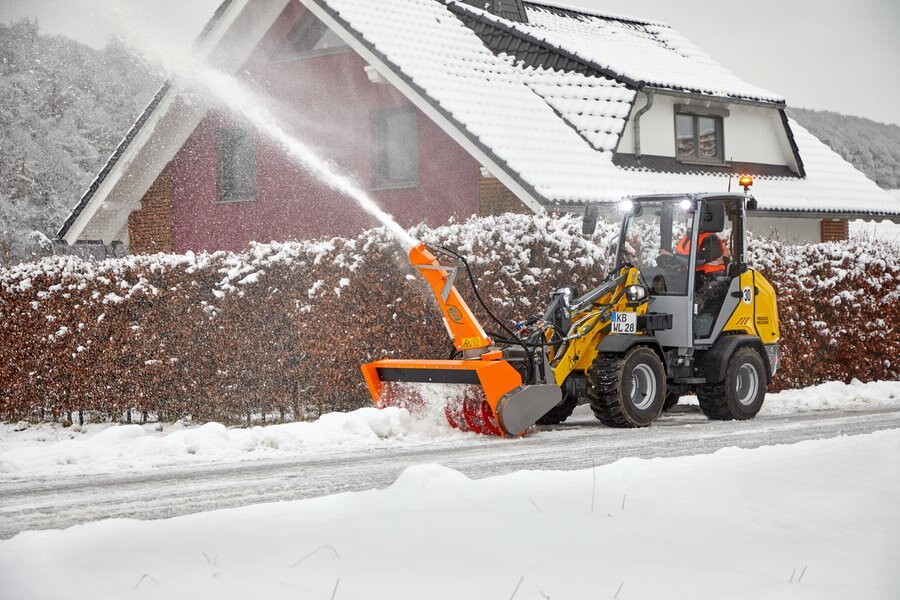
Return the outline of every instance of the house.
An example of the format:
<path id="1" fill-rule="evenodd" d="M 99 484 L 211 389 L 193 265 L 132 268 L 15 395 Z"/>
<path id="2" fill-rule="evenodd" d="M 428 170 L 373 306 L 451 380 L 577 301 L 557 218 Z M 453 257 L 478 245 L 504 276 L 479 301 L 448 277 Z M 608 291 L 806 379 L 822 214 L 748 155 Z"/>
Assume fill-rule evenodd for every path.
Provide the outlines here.
<path id="1" fill-rule="evenodd" d="M 759 207 L 751 216 L 751 229 L 790 240 L 817 241 L 847 236 L 847 219 L 900 220 L 900 204 L 785 115 L 785 99 L 739 79 L 665 24 L 564 7 L 545 0 L 225 0 L 196 44 L 197 53 L 271 100 L 284 127 L 351 176 L 404 225 L 506 211 L 581 210 L 586 202 L 610 202 L 635 194 L 725 190 L 736 187 L 737 175 L 753 174 Z M 163 85 L 61 228 L 58 237 L 69 244 L 92 241 L 134 252 L 241 249 L 247 242 L 351 234 L 372 223 L 352 202 L 291 161 L 278 145 L 247 126 L 227 110 L 187 97 L 181 81 Z"/>

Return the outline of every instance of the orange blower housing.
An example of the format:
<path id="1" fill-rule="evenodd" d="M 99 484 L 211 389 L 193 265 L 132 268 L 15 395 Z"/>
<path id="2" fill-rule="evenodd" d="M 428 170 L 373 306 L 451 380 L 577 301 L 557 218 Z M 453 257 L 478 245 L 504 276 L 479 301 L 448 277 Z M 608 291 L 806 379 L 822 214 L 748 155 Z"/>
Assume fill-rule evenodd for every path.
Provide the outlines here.
<path id="1" fill-rule="evenodd" d="M 494 435 L 520 435 L 561 400 L 561 390 L 553 384 L 524 385 L 521 374 L 507 359 L 503 351 L 494 349 L 493 343 L 458 292 L 454 284 L 459 267 L 442 266 L 423 243 L 410 250 L 410 261 L 430 285 L 443 315 L 445 325 L 462 360 L 409 360 L 385 359 L 362 365 L 362 372 L 376 406 L 383 407 L 398 403 L 391 387 L 397 384 L 444 384 L 469 386 L 462 398 L 444 407 L 445 416 L 452 426 L 465 430 Z"/>

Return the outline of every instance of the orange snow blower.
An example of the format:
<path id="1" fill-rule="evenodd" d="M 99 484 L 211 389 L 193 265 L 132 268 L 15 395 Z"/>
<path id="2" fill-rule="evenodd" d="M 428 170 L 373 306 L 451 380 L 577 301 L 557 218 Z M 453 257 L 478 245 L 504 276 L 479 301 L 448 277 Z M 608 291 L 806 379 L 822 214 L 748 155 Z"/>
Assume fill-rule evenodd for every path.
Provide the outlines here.
<path id="1" fill-rule="evenodd" d="M 511 326 L 496 317 L 480 296 L 467 261 L 455 251 L 419 245 L 411 250 L 409 259 L 431 286 L 454 344 L 453 360 L 380 360 L 361 367 L 377 407 L 394 405 L 442 409 L 451 425 L 470 432 L 518 436 L 537 423 L 548 426 L 566 421 L 578 404 L 589 404 L 594 417 L 610 427 L 647 427 L 691 389 L 698 395 L 701 410 L 711 419 L 751 419 L 758 413 L 780 361 L 777 297 L 773 287 L 746 262 L 746 210 L 757 206 L 750 194 L 713 193 L 629 197 L 621 203 L 622 220 L 613 267 L 597 286 L 577 297 L 573 286 L 553 290 L 547 309 Z M 486 333 L 453 286 L 461 266 L 465 269 L 478 303 L 499 329 Z M 599 205 L 587 206 L 582 231 L 592 235 L 598 219 Z M 720 255 L 709 249 L 703 239 L 719 240 Z M 449 259 L 453 266 L 439 264 L 435 254 Z"/>
<path id="2" fill-rule="evenodd" d="M 445 384 L 466 386 L 443 410 L 450 425 L 465 431 L 493 435 L 520 435 L 562 400 L 562 391 L 553 379 L 552 369 L 547 364 L 535 365 L 530 353 L 495 349 L 492 340 L 474 316 L 454 285 L 460 267 L 441 265 L 424 243 L 410 250 L 410 261 L 430 284 L 444 317 L 444 322 L 459 357 L 455 360 L 405 360 L 385 359 L 362 365 L 362 372 L 377 407 L 421 404 L 421 399 L 416 397 L 415 386 L 404 388 L 404 384 Z M 432 249 L 437 252 L 464 262 L 462 257 L 446 249 Z M 523 373 L 533 381 L 537 378 L 541 382 L 523 386 Z M 537 369 L 541 374 L 536 378 L 532 375 Z M 510 360 L 518 363 L 519 368 L 514 367 Z M 512 339 L 517 336 L 509 330 Z"/>

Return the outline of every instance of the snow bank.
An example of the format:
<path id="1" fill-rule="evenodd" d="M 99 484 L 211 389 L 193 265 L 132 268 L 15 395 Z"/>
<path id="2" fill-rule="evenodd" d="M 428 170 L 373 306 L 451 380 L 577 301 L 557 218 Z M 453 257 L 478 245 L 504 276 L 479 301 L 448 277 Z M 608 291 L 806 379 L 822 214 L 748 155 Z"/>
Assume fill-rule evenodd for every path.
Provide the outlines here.
<path id="1" fill-rule="evenodd" d="M 895 466 L 900 450 L 900 429 L 861 436 L 747 450 L 725 449 L 711 455 L 647 460 L 627 459 L 598 469 L 567 472 L 524 472 L 476 481 L 438 465 L 411 466 L 388 489 L 211 512 L 160 521 L 109 520 L 58 531 L 27 532 L 0 543 L 0 572 L 4 573 L 4 596 L 36 600 L 65 597 L 234 599 L 261 598 L 415 599 L 483 598 L 652 599 L 879 599 L 896 597 L 900 579 L 896 566 L 900 560 L 900 471 Z"/>
<path id="2" fill-rule="evenodd" d="M 18 426 L 5 426 L 0 448 L 10 448 L 0 452 L 0 479 L 58 473 L 93 473 L 143 469 L 181 464 L 249 460 L 267 458 L 301 456 L 328 450 L 343 450 L 401 444 L 412 445 L 432 443 L 441 439 L 463 439 L 464 434 L 451 429 L 444 419 L 416 418 L 405 409 L 368 407 L 348 413 L 328 413 L 315 421 L 247 428 L 228 428 L 218 423 L 209 423 L 196 427 L 177 426 L 174 431 L 157 431 L 154 426 L 124 425 L 75 428 L 83 433 L 69 433 L 70 439 L 52 441 L 67 431 L 52 425 L 40 425 L 17 432 Z"/>
<path id="3" fill-rule="evenodd" d="M 778 393 L 768 394 L 759 415 L 760 417 L 798 414 L 806 412 L 829 410 L 845 410 L 849 411 L 884 408 L 888 409 L 900 407 L 900 381 L 863 383 L 855 379 L 849 384 L 838 382 L 831 382 L 796 390 L 786 390 Z M 680 404 L 691 405 L 699 405 L 695 396 L 688 396 L 681 399 Z"/>
<path id="4" fill-rule="evenodd" d="M 450 429 L 440 410 L 416 416 L 401 408 L 364 408 L 350 413 L 329 413 L 314 421 L 243 429 L 225 427 L 217 422 L 186 428 L 181 423 L 174 426 L 102 425 L 68 428 L 47 424 L 22 429 L 23 425 L 0 425 L 0 480 L 40 476 L 114 472 L 189 464 L 301 457 L 326 452 L 402 446 L 430 445 L 449 441 L 459 445 L 482 444 L 493 439 Z M 817 410 L 856 410 L 900 407 L 900 382 L 874 382 L 864 384 L 856 381 L 848 385 L 836 382 L 768 395 L 760 416 L 789 416 Z M 588 406 L 582 406 L 574 416 L 594 422 Z M 685 397 L 682 404 L 697 404 L 696 397 Z"/>
<path id="5" fill-rule="evenodd" d="M 835 409 L 848 410 L 858 410 L 876 408 L 895 408 L 900 406 L 900 382 L 873 382 L 865 383 L 855 380 L 848 384 L 837 382 L 830 382 L 798 390 L 789 390 L 769 395 L 760 413 L 762 415 L 785 415 L 803 412 Z"/>

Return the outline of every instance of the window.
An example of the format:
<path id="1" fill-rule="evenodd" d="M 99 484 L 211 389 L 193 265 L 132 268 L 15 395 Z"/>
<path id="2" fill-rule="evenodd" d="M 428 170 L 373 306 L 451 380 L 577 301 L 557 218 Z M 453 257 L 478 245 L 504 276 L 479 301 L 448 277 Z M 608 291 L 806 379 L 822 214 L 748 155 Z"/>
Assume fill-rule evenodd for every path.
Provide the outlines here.
<path id="1" fill-rule="evenodd" d="M 374 179 L 373 184 L 375 188 L 392 188 L 415 187 L 419 182 L 419 158 L 417 132 L 416 111 L 411 108 L 378 110 L 372 113 L 372 123 L 374 166 Z"/>
<path id="2" fill-rule="evenodd" d="M 729 115 L 727 110 L 711 108 L 676 105 L 675 127 L 676 156 L 679 160 L 711 163 L 724 163 L 724 147 L 723 124 L 724 118 Z"/>
<path id="3" fill-rule="evenodd" d="M 256 144 L 255 133 L 251 130 L 231 128 L 219 130 L 219 201 L 227 202 L 256 200 Z"/>
<path id="4" fill-rule="evenodd" d="M 273 58 L 277 60 L 318 56 L 337 53 L 350 50 L 340 37 L 314 16 L 310 15 L 299 23 L 289 34 L 285 43 Z"/>

